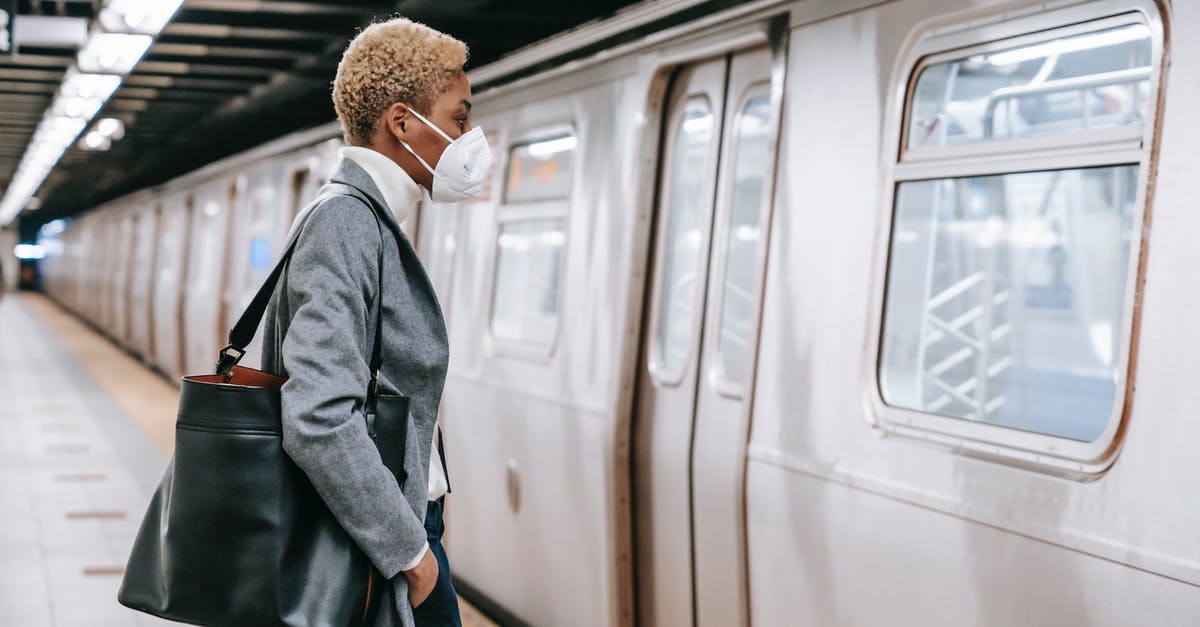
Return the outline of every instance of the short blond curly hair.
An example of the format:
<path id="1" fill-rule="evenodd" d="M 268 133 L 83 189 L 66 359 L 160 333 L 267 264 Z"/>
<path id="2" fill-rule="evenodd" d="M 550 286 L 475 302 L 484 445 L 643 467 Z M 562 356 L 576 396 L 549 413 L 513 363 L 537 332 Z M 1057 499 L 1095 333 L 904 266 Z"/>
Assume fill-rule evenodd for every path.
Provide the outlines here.
<path id="1" fill-rule="evenodd" d="M 387 21 L 374 23 L 362 30 L 349 44 L 339 64 L 333 85 L 332 96 L 335 109 L 346 143 L 353 145 L 368 145 L 381 115 L 389 107 L 400 101 L 427 115 L 433 102 L 463 70 L 468 58 L 468 49 L 465 43 L 420 23 L 398 16 Z"/>

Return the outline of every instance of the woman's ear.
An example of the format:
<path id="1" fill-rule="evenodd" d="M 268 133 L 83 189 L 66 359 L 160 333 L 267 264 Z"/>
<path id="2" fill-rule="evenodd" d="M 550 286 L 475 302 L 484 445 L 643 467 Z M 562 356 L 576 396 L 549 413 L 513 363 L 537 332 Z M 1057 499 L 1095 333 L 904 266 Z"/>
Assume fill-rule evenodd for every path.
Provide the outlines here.
<path id="1" fill-rule="evenodd" d="M 402 103 L 395 103 L 388 108 L 385 113 L 385 121 L 391 134 L 401 140 L 405 140 L 407 135 L 407 124 L 409 120 L 408 107 Z"/>

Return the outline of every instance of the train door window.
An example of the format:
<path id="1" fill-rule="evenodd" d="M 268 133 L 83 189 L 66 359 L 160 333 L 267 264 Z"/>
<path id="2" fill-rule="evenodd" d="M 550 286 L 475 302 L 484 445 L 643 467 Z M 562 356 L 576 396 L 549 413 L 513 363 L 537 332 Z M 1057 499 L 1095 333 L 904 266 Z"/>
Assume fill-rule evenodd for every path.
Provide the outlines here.
<path id="1" fill-rule="evenodd" d="M 1161 52 L 1161 34 L 1149 2 L 1146 11 L 1095 17 L 1055 29 L 1026 17 L 1028 29 L 997 41 L 947 53 L 926 54 L 910 84 L 900 158 L 894 169 L 895 190 L 877 372 L 880 398 L 887 406 L 905 411 L 890 422 L 991 444 L 1007 445 L 1014 455 L 1033 450 L 1041 461 L 1091 462 L 1106 454 L 1123 412 L 1145 191 Z"/>
<path id="2" fill-rule="evenodd" d="M 766 84 L 750 92 L 736 118 L 733 179 L 726 244 L 726 259 L 722 284 L 718 346 L 722 375 L 728 381 L 739 384 L 744 383 L 753 342 L 751 334 L 755 326 L 754 274 L 760 234 L 760 218 L 764 200 L 765 180 L 769 174 L 770 160 L 770 100 Z"/>
<path id="3" fill-rule="evenodd" d="M 559 312 L 559 287 L 573 179 L 573 165 L 577 139 L 572 129 L 560 127 L 538 134 L 537 139 L 514 145 L 510 150 L 503 202 L 499 211 L 489 333 L 493 340 L 528 348 L 544 353 L 552 347 L 557 331 Z"/>
<path id="4" fill-rule="evenodd" d="M 708 101 L 702 97 L 695 97 L 686 104 L 673 124 L 669 157 L 670 169 L 665 176 L 666 237 L 659 300 L 660 304 L 654 346 L 657 353 L 656 367 L 661 369 L 664 378 L 674 378 L 686 361 L 691 348 L 691 330 L 696 310 L 698 287 L 696 280 L 701 259 L 702 249 L 701 198 L 708 182 L 705 177 L 710 170 L 707 166 L 713 134 L 714 116 Z"/>

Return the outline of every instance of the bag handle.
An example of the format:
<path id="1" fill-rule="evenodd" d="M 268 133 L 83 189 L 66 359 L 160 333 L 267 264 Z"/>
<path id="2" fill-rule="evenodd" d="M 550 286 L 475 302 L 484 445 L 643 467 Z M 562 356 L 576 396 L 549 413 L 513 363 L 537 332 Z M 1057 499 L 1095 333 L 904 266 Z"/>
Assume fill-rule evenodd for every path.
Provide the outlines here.
<path id="1" fill-rule="evenodd" d="M 253 340 L 277 284 L 293 253 L 304 223 L 319 204 L 327 199 L 339 195 L 355 197 L 371 208 L 380 230 L 381 242 L 378 261 L 380 282 L 376 300 L 376 326 L 370 365 L 372 381 L 369 389 L 368 400 L 373 408 L 378 385 L 378 375 L 382 362 L 381 350 L 383 263 L 382 220 L 379 214 L 380 209 L 370 197 L 353 186 L 332 182 L 326 184 L 325 188 L 342 188 L 340 192 L 322 193 L 305 208 L 306 214 L 301 224 L 294 228 L 284 253 L 228 334 L 229 344 L 220 350 L 215 367 L 216 374 L 226 376 L 245 354 L 245 348 Z"/>

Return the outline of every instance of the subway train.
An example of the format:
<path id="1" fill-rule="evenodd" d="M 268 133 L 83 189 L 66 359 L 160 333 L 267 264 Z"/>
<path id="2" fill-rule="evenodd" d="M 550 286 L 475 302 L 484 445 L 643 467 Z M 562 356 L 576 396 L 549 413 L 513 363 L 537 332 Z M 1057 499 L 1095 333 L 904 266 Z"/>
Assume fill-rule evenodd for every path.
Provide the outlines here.
<path id="1" fill-rule="evenodd" d="M 1200 293 L 1183 270 L 1200 267 L 1200 214 L 1187 184 L 1200 142 L 1200 41 L 1182 34 L 1200 26 L 1200 2 L 1155 0 L 763 0 L 743 3 L 659 0 L 563 33 L 472 71 L 476 116 L 498 156 L 486 191 L 471 203 L 427 205 L 404 226 L 423 257 L 448 319 L 451 357 L 442 413 L 453 493 L 448 503 L 448 545 L 461 591 L 517 621 L 534 625 L 954 625 L 1200 625 L 1200 391 L 1185 368 L 1200 345 Z M 333 125 L 301 132 L 44 227 L 46 292 L 171 378 L 210 370 L 225 333 L 271 267 L 295 212 L 313 197 L 337 160 L 338 129 Z"/>

